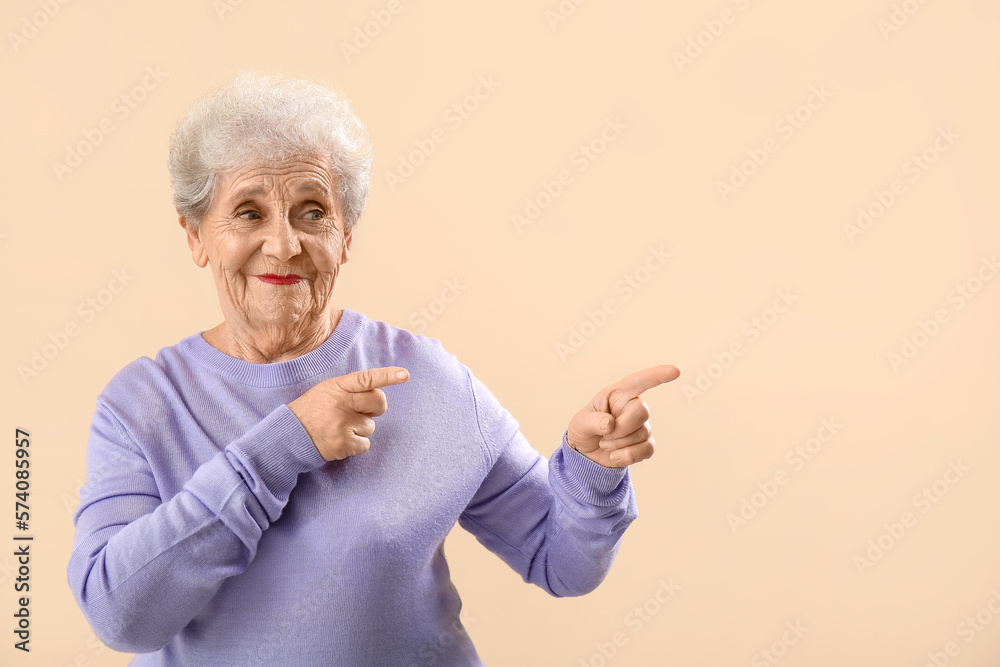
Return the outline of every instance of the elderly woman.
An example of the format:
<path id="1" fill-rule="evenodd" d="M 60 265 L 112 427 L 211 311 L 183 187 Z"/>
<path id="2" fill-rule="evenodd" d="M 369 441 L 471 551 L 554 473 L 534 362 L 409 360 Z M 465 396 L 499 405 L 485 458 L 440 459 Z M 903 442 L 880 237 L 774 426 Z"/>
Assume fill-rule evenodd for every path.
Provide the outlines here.
<path id="1" fill-rule="evenodd" d="M 137 653 L 129 665 L 241 666 L 256 665 L 483 665 L 459 618 L 462 601 L 451 581 L 442 544 L 456 522 L 532 584 L 557 597 L 586 595 L 606 577 L 625 530 L 638 515 L 628 467 L 653 455 L 654 445 L 642 392 L 678 376 L 674 366 L 651 367 L 604 388 L 571 419 L 559 446 L 549 460 L 530 447 L 515 420 L 481 382 L 437 341 L 333 305 L 333 291 L 369 191 L 371 156 L 366 130 L 339 93 L 309 81 L 243 73 L 196 104 L 172 134 L 169 162 L 176 207 L 195 264 L 211 268 L 224 316 L 222 323 L 127 365 L 113 376 L 97 399 L 87 450 L 87 477 L 74 518 L 76 532 L 67 578 L 77 601 L 99 639 L 115 650 Z"/>

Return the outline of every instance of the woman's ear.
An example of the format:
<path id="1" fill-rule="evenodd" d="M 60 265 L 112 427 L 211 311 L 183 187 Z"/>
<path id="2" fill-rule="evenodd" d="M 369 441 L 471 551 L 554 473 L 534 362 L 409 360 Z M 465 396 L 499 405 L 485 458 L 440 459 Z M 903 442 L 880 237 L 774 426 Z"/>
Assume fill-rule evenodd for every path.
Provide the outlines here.
<path id="1" fill-rule="evenodd" d="M 345 235 L 345 240 L 342 254 L 341 263 L 342 264 L 346 263 L 350 257 L 350 247 L 352 242 L 353 236 L 353 229 Z"/>
<path id="2" fill-rule="evenodd" d="M 208 262 L 208 257 L 200 237 L 200 225 L 196 228 L 183 216 L 179 216 L 179 224 L 185 229 L 189 248 L 191 249 L 193 261 L 201 268 L 207 267 Z"/>

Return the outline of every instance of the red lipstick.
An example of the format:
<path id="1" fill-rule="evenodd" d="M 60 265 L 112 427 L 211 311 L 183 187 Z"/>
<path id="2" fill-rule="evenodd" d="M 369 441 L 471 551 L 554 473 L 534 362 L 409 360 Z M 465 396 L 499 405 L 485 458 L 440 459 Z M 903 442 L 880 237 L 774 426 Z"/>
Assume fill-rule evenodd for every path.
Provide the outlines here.
<path id="1" fill-rule="evenodd" d="M 262 274 L 257 276 L 261 280 L 269 284 L 284 285 L 296 284 L 301 280 L 300 276 L 293 274 L 281 275 L 281 276 L 274 274 Z"/>

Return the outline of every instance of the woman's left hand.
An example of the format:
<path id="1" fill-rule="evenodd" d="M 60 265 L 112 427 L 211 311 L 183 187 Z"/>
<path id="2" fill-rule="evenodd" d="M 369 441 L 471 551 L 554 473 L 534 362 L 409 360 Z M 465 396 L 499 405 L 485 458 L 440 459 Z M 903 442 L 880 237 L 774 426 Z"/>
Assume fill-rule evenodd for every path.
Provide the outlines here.
<path id="1" fill-rule="evenodd" d="M 578 412 L 570 421 L 566 440 L 569 445 L 592 460 L 606 467 L 622 467 L 650 458 L 654 452 L 654 441 L 648 420 L 649 412 L 648 405 L 639 398 L 644 391 L 675 379 L 680 375 L 679 369 L 670 365 L 660 365 L 636 372 L 598 392 L 590 403 Z"/>

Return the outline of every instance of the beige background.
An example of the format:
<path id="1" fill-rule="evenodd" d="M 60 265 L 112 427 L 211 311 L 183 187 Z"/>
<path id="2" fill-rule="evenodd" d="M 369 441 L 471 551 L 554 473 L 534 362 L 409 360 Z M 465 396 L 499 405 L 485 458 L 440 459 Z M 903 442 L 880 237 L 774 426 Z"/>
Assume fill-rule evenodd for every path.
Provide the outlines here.
<path id="1" fill-rule="evenodd" d="M 962 667 L 994 665 L 1000 654 L 1000 619 L 988 606 L 1000 583 L 1000 488 L 998 351 L 1000 283 L 983 262 L 1000 254 L 996 198 L 1000 4 L 995 0 L 702 1 L 665 3 L 591 0 L 551 26 L 558 0 L 431 3 L 408 0 L 349 62 L 342 49 L 388 3 L 276 2 L 75 2 L 8 0 L 0 10 L 2 82 L 0 265 L 5 286 L 2 429 L 32 433 L 31 655 L 13 650 L 13 517 L 6 513 L 0 548 L 0 664 L 124 666 L 129 658 L 97 644 L 65 581 L 88 428 L 97 393 L 121 366 L 221 321 L 211 275 L 193 265 L 172 207 L 165 163 L 168 135 L 194 98 L 245 68 L 317 78 L 342 88 L 371 132 L 375 155 L 372 192 L 336 295 L 339 305 L 440 340 L 494 391 L 541 454 L 551 455 L 570 417 L 602 387 L 637 369 L 663 363 L 679 365 L 683 377 L 647 393 L 658 453 L 632 469 L 641 516 L 628 531 L 612 571 L 600 589 L 582 598 L 556 599 L 529 585 L 458 527 L 446 549 L 469 631 L 487 665 L 764 665 L 766 648 L 788 666 L 922 666 L 931 658 Z M 520 233 L 510 218 L 565 168 L 573 181 Z M 437 127 L 447 138 L 403 183 L 391 189 L 385 177 Z M 557 346 L 610 298 L 616 309 L 574 354 L 561 358 Z M 887 211 L 851 242 L 846 228 L 898 178 L 902 188 Z M 114 130 L 61 179 L 52 166 L 103 122 Z M 74 322 L 80 329 L 37 375 L 23 381 L 18 369 Z M 574 154 L 615 117 L 626 127 L 583 172 Z M 457 128 L 444 113 L 473 93 L 482 75 L 500 83 Z M 718 188 L 752 151 L 777 148 L 725 201 Z M 842 426 L 799 470 L 786 455 L 820 433 L 824 418 Z M 89 320 L 77 308 L 106 289 L 116 269 L 134 278 Z M 9 513 L 14 492 L 12 445 L 0 490 Z M 642 273 L 651 245 L 673 255 L 658 271 Z M 628 300 L 614 285 L 628 273 L 647 280 Z M 442 310 L 434 300 L 456 279 L 466 289 Z M 730 526 L 744 499 L 761 505 L 744 526 Z M 857 562 L 879 539 L 889 550 L 869 566 Z M 781 289 L 794 296 L 785 313 L 768 312 Z M 902 366 L 891 361 L 915 337 L 920 347 Z M 160 69 L 162 81 L 139 91 L 147 68 Z M 913 518 L 896 539 L 886 531 L 908 511 Z M 662 604 L 656 592 L 670 581 L 681 590 Z M 712 367 L 736 341 L 744 354 Z M 426 326 L 413 319 L 422 307 L 438 313 Z M 778 474 L 772 497 L 752 494 Z M 959 284 L 978 290 L 970 301 L 955 295 Z M 922 170 L 911 160 L 925 151 L 934 162 Z M 138 101 L 123 119 L 122 95 Z M 781 118 L 799 113 L 794 134 Z M 697 55 L 679 67 L 675 53 Z"/>

